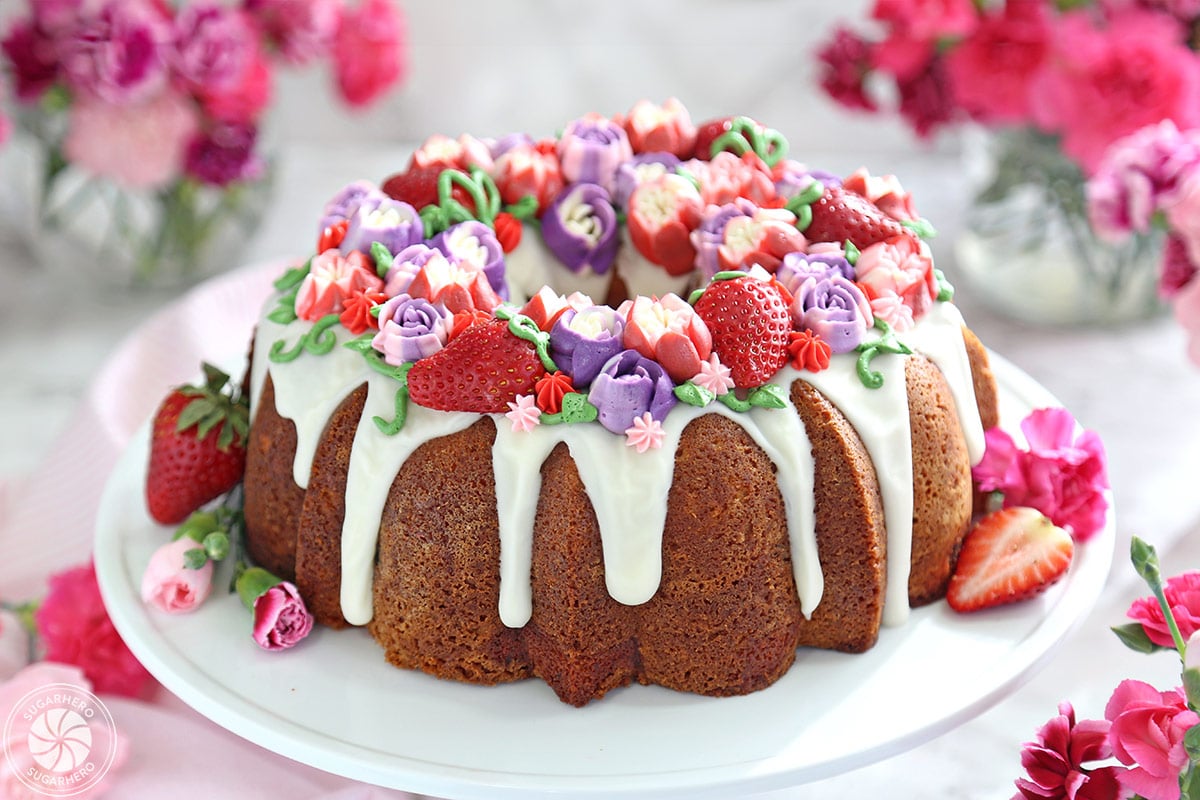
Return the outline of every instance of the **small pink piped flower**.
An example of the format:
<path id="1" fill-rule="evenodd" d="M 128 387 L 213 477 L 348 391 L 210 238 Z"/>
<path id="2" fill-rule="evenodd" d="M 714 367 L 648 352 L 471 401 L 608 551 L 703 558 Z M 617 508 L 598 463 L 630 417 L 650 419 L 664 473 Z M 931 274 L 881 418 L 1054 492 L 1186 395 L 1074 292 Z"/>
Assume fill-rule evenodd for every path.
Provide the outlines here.
<path id="1" fill-rule="evenodd" d="M 636 448 L 638 453 L 643 453 L 650 449 L 657 449 L 662 446 L 665 436 L 662 424 L 647 411 L 640 416 L 634 419 L 631 427 L 625 430 L 627 439 L 626 444 Z"/>
<path id="2" fill-rule="evenodd" d="M 536 404 L 536 397 L 531 394 L 517 396 L 515 401 L 507 403 L 511 410 L 504 415 L 511 421 L 513 432 L 528 432 L 540 424 L 541 411 Z"/>
<path id="3" fill-rule="evenodd" d="M 873 316 L 886 322 L 895 332 L 900 333 L 911 330 L 914 324 L 912 309 L 904 303 L 903 299 L 892 290 L 887 290 L 869 301 Z"/>
<path id="4" fill-rule="evenodd" d="M 720 362 L 718 355 L 714 351 L 706 361 L 701 362 L 700 371 L 690 379 L 695 384 L 711 392 L 717 396 L 723 396 L 735 387 L 735 383 L 731 376 L 731 370 Z"/>

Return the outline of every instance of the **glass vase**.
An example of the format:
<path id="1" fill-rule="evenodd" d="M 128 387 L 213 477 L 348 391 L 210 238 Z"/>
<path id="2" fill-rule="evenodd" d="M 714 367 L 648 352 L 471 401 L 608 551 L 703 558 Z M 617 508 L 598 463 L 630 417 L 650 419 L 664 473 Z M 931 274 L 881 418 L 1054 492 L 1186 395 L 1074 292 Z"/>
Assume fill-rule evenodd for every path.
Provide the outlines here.
<path id="1" fill-rule="evenodd" d="M 1113 325 L 1145 319 L 1162 313 L 1165 308 L 1157 293 L 1163 242 L 1162 234 L 1137 235 L 1117 245 L 1098 239 L 1088 223 L 1084 173 L 1059 148 L 1055 139 L 1029 130 L 974 131 L 965 146 L 967 180 L 976 189 L 955 248 L 957 272 L 971 287 L 972 296 L 1001 314 L 1022 321 L 1047 325 Z"/>
<path id="2" fill-rule="evenodd" d="M 149 289 L 178 290 L 240 264 L 240 256 L 259 227 L 274 186 L 270 161 L 259 178 L 216 187 L 182 176 L 156 188 L 131 188 L 86 172 L 65 161 L 56 142 L 62 140 L 51 117 L 39 114 L 18 119 L 18 128 L 5 156 L 8 212 L 15 221 L 42 269 L 101 290 Z"/>

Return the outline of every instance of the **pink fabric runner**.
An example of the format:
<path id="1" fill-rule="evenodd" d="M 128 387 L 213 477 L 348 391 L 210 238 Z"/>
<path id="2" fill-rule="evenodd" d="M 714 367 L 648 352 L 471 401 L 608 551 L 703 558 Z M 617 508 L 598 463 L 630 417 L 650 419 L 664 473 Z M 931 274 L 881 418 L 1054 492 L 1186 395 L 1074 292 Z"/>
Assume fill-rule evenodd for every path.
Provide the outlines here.
<path id="1" fill-rule="evenodd" d="M 0 599 L 13 603 L 43 596 L 48 575 L 87 561 L 91 552 L 95 514 L 107 478 L 129 438 L 151 414 L 169 387 L 198 378 L 200 361 L 209 360 L 228 369 L 242 369 L 253 324 L 280 268 L 279 264 L 247 267 L 205 284 L 159 312 L 122 342 L 97 374 L 80 407 L 41 465 L 28 477 L 0 485 Z M 377 800 L 416 797 L 410 794 L 366 786 L 297 763 L 242 740 L 198 714 L 161 688 L 153 703 L 104 696 L 119 732 L 130 740 L 129 760 L 105 780 L 106 797 L 129 798 L 286 798 L 334 800 Z M 0 719 L 10 710 L 0 709 Z"/>

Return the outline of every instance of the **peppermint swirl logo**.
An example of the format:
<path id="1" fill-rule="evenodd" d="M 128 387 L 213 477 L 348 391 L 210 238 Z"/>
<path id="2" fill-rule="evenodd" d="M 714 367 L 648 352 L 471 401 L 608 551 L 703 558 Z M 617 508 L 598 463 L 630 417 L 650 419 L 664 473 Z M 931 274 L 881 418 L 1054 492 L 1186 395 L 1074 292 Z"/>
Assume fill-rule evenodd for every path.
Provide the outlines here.
<path id="1" fill-rule="evenodd" d="M 117 745 L 116 729 L 110 712 L 96 696 L 80 687 L 62 682 L 41 687 L 24 695 L 9 712 L 3 731 L 4 755 L 14 776 L 30 790 L 49 797 L 68 797 L 79 794 L 95 786 L 105 775 L 115 760 Z"/>

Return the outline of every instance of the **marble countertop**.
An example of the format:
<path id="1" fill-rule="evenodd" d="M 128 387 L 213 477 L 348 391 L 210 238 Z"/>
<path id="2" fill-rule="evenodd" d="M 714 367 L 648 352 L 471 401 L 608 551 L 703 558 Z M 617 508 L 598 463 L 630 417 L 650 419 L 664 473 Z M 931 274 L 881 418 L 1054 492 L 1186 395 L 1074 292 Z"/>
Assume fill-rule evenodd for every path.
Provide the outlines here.
<path id="1" fill-rule="evenodd" d="M 972 287 L 960 286 L 959 301 L 969 322 L 984 342 L 1050 390 L 1087 426 L 1100 432 L 1109 453 L 1118 530 L 1114 568 L 1096 610 L 1075 629 L 1066 643 L 1027 685 L 954 733 L 867 768 L 807 786 L 769 794 L 768 798 L 858 796 L 987 798 L 1011 795 L 1013 779 L 1021 774 L 1018 749 L 1066 698 L 1074 702 L 1081 717 L 1099 717 L 1112 688 L 1124 677 L 1137 677 L 1165 688 L 1177 684 L 1177 667 L 1169 656 L 1143 657 L 1126 651 L 1107 629 L 1120 622 L 1130 601 L 1145 593 L 1127 563 L 1128 541 L 1134 534 L 1159 546 L 1167 575 L 1200 566 L 1200 493 L 1193 489 L 1200 467 L 1200 370 L 1186 363 L 1183 335 L 1167 316 L 1129 327 L 1066 329 L 1032 327 L 995 316 L 971 299 Z M 0 414 L 7 423 L 0 439 L 0 483 L 13 483 L 32 472 L 54 447 L 70 446 L 57 440 L 76 411 L 91 380 L 117 344 L 169 298 L 165 295 L 99 292 L 84 305 L 71 302 L 60 274 L 39 268 L 15 230 L 0 230 L 0 366 L 6 379 L 0 383 Z M 329 157 L 327 153 L 293 147 L 281 162 L 278 194 L 261 231 L 239 262 L 249 264 L 297 256 L 322 202 L 350 178 L 381 175 L 399 162 L 399 149 Z M 954 279 L 952 241 L 961 222 L 962 194 L 956 183 L 956 166 L 936 156 L 917 154 L 902 163 L 888 162 L 920 199 L 923 214 L 938 222 L 942 235 L 934 244 L 939 263 Z M 861 154 L 841 154 L 812 161 L 841 171 L 870 161 Z"/>

